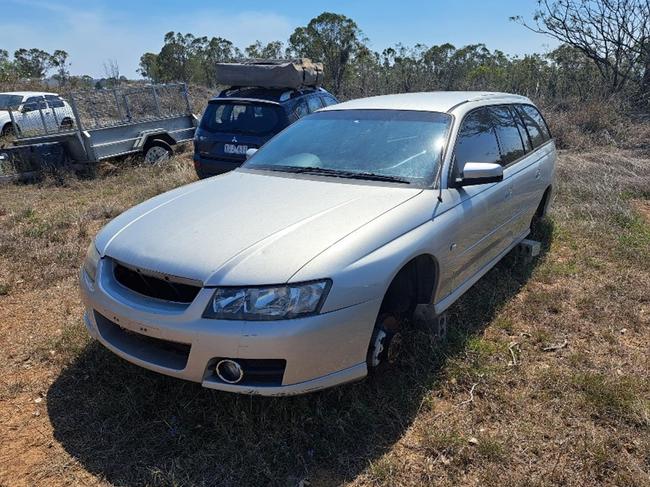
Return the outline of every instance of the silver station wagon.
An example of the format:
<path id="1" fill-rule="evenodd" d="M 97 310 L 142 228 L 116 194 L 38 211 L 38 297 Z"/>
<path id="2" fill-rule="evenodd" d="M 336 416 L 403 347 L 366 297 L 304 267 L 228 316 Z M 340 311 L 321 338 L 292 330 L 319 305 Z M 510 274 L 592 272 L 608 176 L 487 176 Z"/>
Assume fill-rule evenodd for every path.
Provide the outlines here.
<path id="1" fill-rule="evenodd" d="M 151 199 L 123 213 L 104 227 L 91 244 L 80 275 L 87 330 L 108 349 L 132 363 L 167 375 L 201 383 L 204 387 L 247 394 L 280 395 L 300 394 L 356 380 L 385 365 L 402 324 L 418 304 L 428 304 L 439 315 L 529 234 L 532 220 L 546 212 L 553 190 L 556 150 L 540 111 L 525 97 L 501 93 L 465 92 L 435 92 L 383 96 L 356 100 L 324 108 L 286 128 L 233 172 L 184 186 Z"/>

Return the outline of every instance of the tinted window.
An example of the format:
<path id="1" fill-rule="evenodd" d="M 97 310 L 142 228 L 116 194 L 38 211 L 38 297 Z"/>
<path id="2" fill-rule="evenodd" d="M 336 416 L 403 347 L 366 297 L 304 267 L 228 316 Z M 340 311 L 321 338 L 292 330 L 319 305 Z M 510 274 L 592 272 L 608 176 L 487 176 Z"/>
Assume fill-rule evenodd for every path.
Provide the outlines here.
<path id="1" fill-rule="evenodd" d="M 0 109 L 8 109 L 10 108 L 15 109 L 21 104 L 22 100 L 22 96 L 18 95 L 0 94 Z"/>
<path id="2" fill-rule="evenodd" d="M 209 103 L 203 116 L 201 123 L 202 128 L 209 131 L 218 132 L 237 133 L 255 135 L 262 135 L 270 133 L 279 128 L 281 123 L 280 110 L 277 106 L 265 104 L 216 102 L 218 103 Z"/>
<path id="3" fill-rule="evenodd" d="M 38 110 L 39 108 L 44 109 L 46 108 L 45 102 L 42 96 L 37 96 L 33 97 L 28 97 L 22 107 L 27 110 Z"/>
<path id="4" fill-rule="evenodd" d="M 313 96 L 308 99 L 308 104 L 309 112 L 312 113 L 316 111 L 321 108 L 322 108 L 322 103 L 321 105 L 320 97 L 316 96 Z"/>
<path id="5" fill-rule="evenodd" d="M 302 101 L 298 102 L 294 109 L 293 116 L 294 120 L 296 120 L 305 116 L 309 113 L 309 110 L 307 105 L 305 101 L 301 100 Z"/>
<path id="6" fill-rule="evenodd" d="M 433 181 L 447 137 L 451 119 L 447 113 L 390 110 L 333 110 L 318 112 L 294 123 L 266 144 L 246 163 L 244 167 L 291 172 L 295 168 L 319 168 L 334 172 L 369 173 L 403 178 L 415 184 L 428 185 Z"/>
<path id="7" fill-rule="evenodd" d="M 497 135 L 501 154 L 501 164 L 505 166 L 524 155 L 524 149 L 519 131 L 515 121 L 508 107 L 504 106 L 496 106 L 489 108 Z"/>
<path id="8" fill-rule="evenodd" d="M 500 154 L 496 136 L 489 113 L 486 109 L 477 109 L 468 114 L 464 119 L 458 135 L 455 151 L 455 159 L 454 170 L 452 177 L 454 180 L 460 177 L 461 170 L 467 162 L 481 162 L 500 163 Z"/>
<path id="9" fill-rule="evenodd" d="M 522 119 L 520 115 L 514 106 L 510 106 L 509 108 L 513 116 L 519 130 L 522 140 L 524 144 L 525 151 L 528 152 L 532 149 L 532 145 L 526 128 L 523 123 Z"/>
<path id="10" fill-rule="evenodd" d="M 323 95 L 322 97 L 322 101 L 324 106 L 328 106 L 330 105 L 337 104 L 337 100 L 332 97 L 328 95 Z"/>
<path id="11" fill-rule="evenodd" d="M 60 97 L 52 95 L 45 95 L 46 101 L 47 99 L 48 105 L 52 108 L 60 108 L 64 107 L 64 103 L 62 99 Z"/>
<path id="12" fill-rule="evenodd" d="M 518 110 L 527 129 L 533 148 L 537 148 L 548 140 L 550 139 L 550 134 L 546 125 L 541 115 L 537 109 L 530 105 L 519 105 Z"/>

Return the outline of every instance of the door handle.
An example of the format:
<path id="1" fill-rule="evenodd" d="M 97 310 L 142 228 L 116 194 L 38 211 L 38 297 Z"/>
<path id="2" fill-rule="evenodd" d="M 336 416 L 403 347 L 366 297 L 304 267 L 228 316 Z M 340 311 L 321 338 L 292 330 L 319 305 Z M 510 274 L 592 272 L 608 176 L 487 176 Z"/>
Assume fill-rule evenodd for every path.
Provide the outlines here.
<path id="1" fill-rule="evenodd" d="M 506 190 L 505 199 L 509 199 L 512 196 L 513 190 L 512 186 Z"/>
<path id="2" fill-rule="evenodd" d="M 541 170 L 539 167 L 536 171 L 535 175 L 535 179 L 540 179 L 541 175 Z"/>

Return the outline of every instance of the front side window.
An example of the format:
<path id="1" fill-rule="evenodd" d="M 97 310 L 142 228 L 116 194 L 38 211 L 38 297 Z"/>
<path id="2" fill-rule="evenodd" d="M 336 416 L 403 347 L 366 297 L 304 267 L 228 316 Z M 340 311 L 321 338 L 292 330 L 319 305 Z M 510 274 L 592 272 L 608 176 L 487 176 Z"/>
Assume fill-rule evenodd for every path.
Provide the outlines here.
<path id="1" fill-rule="evenodd" d="M 399 180 L 404 183 L 428 186 L 433 182 L 445 146 L 452 117 L 444 113 L 398 110 L 334 110 L 314 113 L 290 126 L 265 145 L 245 164 L 243 168 L 331 175 L 335 177 L 360 179 L 371 174 L 379 180 Z"/>
<path id="2" fill-rule="evenodd" d="M 489 111 L 485 108 L 480 108 L 471 112 L 464 118 L 458 134 L 454 155 L 455 155 L 455 160 L 452 172 L 452 180 L 456 180 L 460 178 L 464 165 L 469 162 L 500 163 L 500 153 L 495 131 L 492 122 Z"/>
<path id="3" fill-rule="evenodd" d="M 501 164 L 505 166 L 518 159 L 525 154 L 520 133 L 512 114 L 507 106 L 496 106 L 488 108 L 493 121 L 499 143 L 501 158 Z"/>
<path id="4" fill-rule="evenodd" d="M 534 107 L 530 105 L 518 105 L 517 108 L 520 115 L 527 129 L 533 148 L 536 148 L 543 144 L 550 139 L 550 134 L 545 122 L 539 111 Z"/>
<path id="5" fill-rule="evenodd" d="M 264 135 L 279 129 L 281 125 L 281 119 L 280 108 L 274 105 L 257 103 L 217 102 L 208 104 L 201 122 L 201 128 L 211 132 L 221 132 L 254 135 Z"/>
<path id="6" fill-rule="evenodd" d="M 40 109 L 45 109 L 46 107 L 45 101 L 42 96 L 36 96 L 32 97 L 28 97 L 25 101 L 22 108 L 26 111 L 32 111 Z"/>

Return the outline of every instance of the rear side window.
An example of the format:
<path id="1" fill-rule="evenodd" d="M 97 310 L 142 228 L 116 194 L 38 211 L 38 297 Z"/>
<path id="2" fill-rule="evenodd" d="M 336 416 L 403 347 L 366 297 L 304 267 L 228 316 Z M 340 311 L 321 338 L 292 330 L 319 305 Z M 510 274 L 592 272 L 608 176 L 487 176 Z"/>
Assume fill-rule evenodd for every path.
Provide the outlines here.
<path id="1" fill-rule="evenodd" d="M 291 111 L 290 118 L 292 122 L 294 122 L 303 117 L 309 114 L 309 110 L 307 104 L 304 100 L 300 100 L 294 107 L 292 113 Z"/>
<path id="2" fill-rule="evenodd" d="M 254 135 L 264 135 L 272 132 L 278 129 L 281 123 L 280 108 L 273 105 L 248 103 L 243 104 L 226 102 L 218 103 L 209 103 L 203 116 L 201 123 L 202 128 L 209 131 L 218 132 L 236 133 Z"/>
<path id="3" fill-rule="evenodd" d="M 501 164 L 505 166 L 518 159 L 525 154 L 523 145 L 520 133 L 512 114 L 507 106 L 495 106 L 489 108 L 496 132 L 498 138 L 501 156 Z"/>
<path id="4" fill-rule="evenodd" d="M 550 133 L 543 118 L 537 109 L 530 105 L 518 105 L 517 108 L 519 113 L 528 132 L 533 148 L 536 148 L 543 144 L 550 139 Z"/>
<path id="5" fill-rule="evenodd" d="M 313 96 L 308 99 L 308 104 L 309 112 L 312 113 L 323 107 L 320 100 L 320 97 L 316 96 Z"/>
<path id="6" fill-rule="evenodd" d="M 62 99 L 60 97 L 52 95 L 45 95 L 45 97 L 47 101 L 50 108 L 60 108 L 64 107 L 64 103 Z"/>
<path id="7" fill-rule="evenodd" d="M 464 119 L 457 138 L 455 153 L 455 162 L 452 176 L 454 180 L 460 177 L 462 169 L 467 162 L 479 162 L 500 163 L 500 153 L 495 131 L 488 110 L 484 108 L 480 108 L 469 113 Z"/>
<path id="8" fill-rule="evenodd" d="M 526 128 L 521 117 L 514 106 L 510 106 L 509 108 L 512 114 L 521 136 L 524 146 L 526 153 L 532 150 L 531 142 Z"/>
<path id="9" fill-rule="evenodd" d="M 331 96 L 327 95 L 323 95 L 322 97 L 322 101 L 324 106 L 329 106 L 335 104 L 337 104 L 337 100 L 335 99 Z"/>

